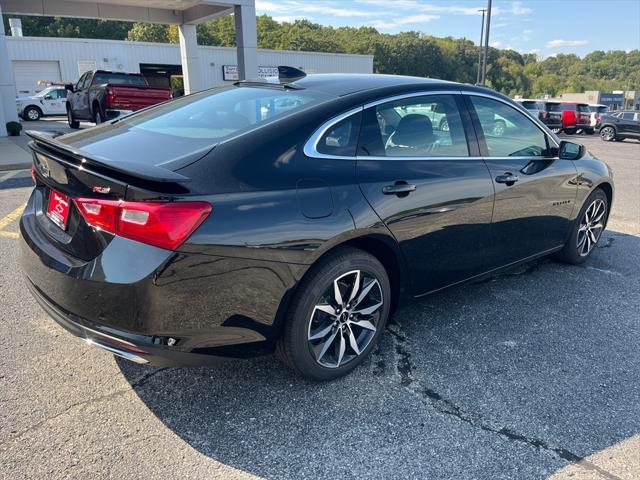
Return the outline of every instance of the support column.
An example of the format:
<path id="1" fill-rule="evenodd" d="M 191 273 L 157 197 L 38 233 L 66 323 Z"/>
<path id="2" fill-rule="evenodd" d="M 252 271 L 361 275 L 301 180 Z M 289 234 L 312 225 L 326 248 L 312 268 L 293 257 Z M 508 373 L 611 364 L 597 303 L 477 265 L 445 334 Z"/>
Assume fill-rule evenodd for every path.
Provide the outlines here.
<path id="1" fill-rule="evenodd" d="M 185 94 L 193 93 L 202 90 L 204 87 L 202 79 L 202 75 L 197 40 L 196 25 L 188 24 L 181 24 L 179 27 L 179 39 Z"/>
<path id="2" fill-rule="evenodd" d="M 0 9 L 0 137 L 7 136 L 6 126 L 6 122 L 13 121 L 18 121 L 15 99 L 16 95 L 16 90 L 14 82 L 12 65 L 9 56 L 5 38 L 4 24 L 2 20 L 1 6 Z"/>
<path id="3" fill-rule="evenodd" d="M 236 36 L 238 71 L 240 80 L 258 78 L 257 38 L 257 31 L 255 6 L 241 5 L 235 5 L 234 12 Z"/>

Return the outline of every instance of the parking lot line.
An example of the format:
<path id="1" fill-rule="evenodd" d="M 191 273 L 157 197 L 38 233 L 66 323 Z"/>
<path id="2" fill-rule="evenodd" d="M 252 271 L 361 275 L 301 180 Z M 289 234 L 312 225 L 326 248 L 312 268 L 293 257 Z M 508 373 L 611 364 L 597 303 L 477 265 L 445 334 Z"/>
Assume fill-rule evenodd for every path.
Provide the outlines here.
<path id="1" fill-rule="evenodd" d="M 0 231 L 0 238 L 6 238 L 17 239 L 20 237 L 19 236 L 18 232 L 10 232 Z"/>
<path id="2" fill-rule="evenodd" d="M 4 237 L 9 235 L 3 235 L 9 233 L 15 233 L 17 238 L 17 232 L 3 232 L 2 230 L 8 225 L 20 217 L 25 206 L 24 204 L 19 207 L 2 218 L 0 220 L 0 235 Z M 14 237 L 9 237 L 12 238 Z"/>

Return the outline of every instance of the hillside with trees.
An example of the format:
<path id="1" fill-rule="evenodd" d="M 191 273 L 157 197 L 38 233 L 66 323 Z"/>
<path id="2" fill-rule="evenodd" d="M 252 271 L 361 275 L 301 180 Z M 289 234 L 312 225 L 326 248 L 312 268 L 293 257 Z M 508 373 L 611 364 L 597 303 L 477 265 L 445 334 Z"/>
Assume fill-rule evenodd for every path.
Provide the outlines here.
<path id="1" fill-rule="evenodd" d="M 388 35 L 370 27 L 329 27 L 303 20 L 280 23 L 265 15 L 257 17 L 258 47 L 267 49 L 369 54 L 374 56 L 374 72 L 380 73 L 425 76 L 468 83 L 475 83 L 478 57 L 478 49 L 472 41 L 464 38 L 439 38 L 413 31 Z M 640 50 L 624 51 L 595 51 L 581 58 L 573 54 L 562 54 L 542 60 L 531 54 L 522 54 L 513 50 L 490 48 L 487 78 L 490 86 L 508 95 L 539 96 L 546 94 L 554 96 L 564 92 L 591 90 L 640 90 Z M 178 43 L 177 26 L 82 19 L 22 16 L 24 36 L 95 38 L 172 43 Z M 227 16 L 198 25 L 197 29 L 199 45 L 235 46 L 235 30 L 233 17 Z M 8 17 L 4 16 L 5 27 L 8 31 Z"/>

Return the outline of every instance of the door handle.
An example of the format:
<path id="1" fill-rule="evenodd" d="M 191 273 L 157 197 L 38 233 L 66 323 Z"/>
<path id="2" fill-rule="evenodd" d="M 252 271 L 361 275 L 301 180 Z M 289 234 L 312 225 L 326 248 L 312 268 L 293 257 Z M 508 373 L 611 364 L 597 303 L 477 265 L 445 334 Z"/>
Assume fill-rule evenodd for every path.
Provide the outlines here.
<path id="1" fill-rule="evenodd" d="M 512 185 L 519 180 L 519 177 L 510 173 L 505 173 L 505 174 L 497 176 L 494 180 L 498 183 L 504 183 L 508 185 Z"/>
<path id="2" fill-rule="evenodd" d="M 382 189 L 382 193 L 386 195 L 392 195 L 405 196 L 418 188 L 413 184 L 409 184 L 405 181 L 396 181 L 395 184 L 391 185 L 384 186 Z"/>

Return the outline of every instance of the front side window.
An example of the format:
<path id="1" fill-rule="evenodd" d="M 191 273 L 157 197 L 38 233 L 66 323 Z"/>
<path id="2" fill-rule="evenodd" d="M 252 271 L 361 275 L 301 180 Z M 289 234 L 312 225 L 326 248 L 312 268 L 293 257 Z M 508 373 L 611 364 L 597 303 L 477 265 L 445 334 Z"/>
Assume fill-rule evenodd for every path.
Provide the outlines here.
<path id="1" fill-rule="evenodd" d="M 92 72 L 85 72 L 80 78 L 77 83 L 75 89 L 76 90 L 80 90 L 84 89 L 87 81 L 88 76 L 90 76 Z"/>
<path id="2" fill-rule="evenodd" d="M 461 119 L 455 99 L 452 95 L 425 95 L 389 102 L 365 110 L 365 125 L 362 132 L 361 150 L 368 155 L 392 157 L 447 157 L 468 156 L 469 152 Z"/>
<path id="3" fill-rule="evenodd" d="M 487 147 L 489 157 L 528 156 L 547 156 L 548 148 L 546 135 L 530 119 L 514 108 L 504 103 L 485 97 L 469 96 L 474 107 Z"/>

